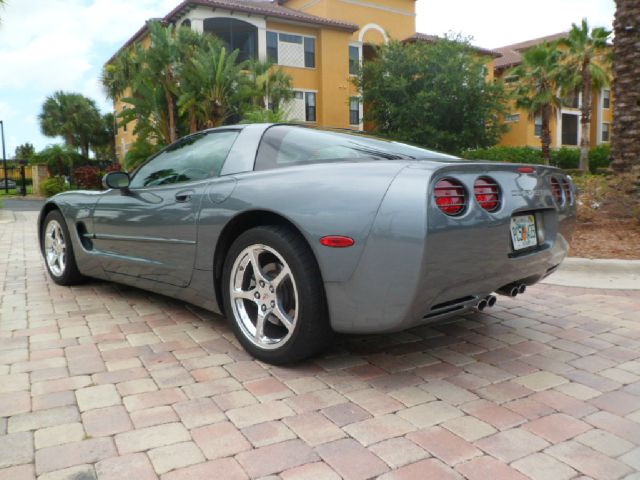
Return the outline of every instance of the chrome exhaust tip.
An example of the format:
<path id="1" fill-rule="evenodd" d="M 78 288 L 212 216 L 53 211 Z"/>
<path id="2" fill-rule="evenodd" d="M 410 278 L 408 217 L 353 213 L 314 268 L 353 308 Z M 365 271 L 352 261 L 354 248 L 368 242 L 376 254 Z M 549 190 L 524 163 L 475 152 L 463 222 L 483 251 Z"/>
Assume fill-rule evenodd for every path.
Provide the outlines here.
<path id="1" fill-rule="evenodd" d="M 526 289 L 527 288 L 525 284 L 520 284 L 518 287 L 518 293 L 521 294 L 525 293 Z"/>
<path id="2" fill-rule="evenodd" d="M 483 299 L 479 301 L 476 307 L 476 308 L 478 311 L 482 311 L 486 308 L 488 303 L 487 300 Z"/>
<path id="3" fill-rule="evenodd" d="M 492 307 L 496 304 L 497 300 L 497 299 L 495 295 L 490 295 L 486 297 L 487 305 L 488 307 Z"/>
<path id="4" fill-rule="evenodd" d="M 502 287 L 497 290 L 496 293 L 507 296 L 512 297 L 518 296 L 517 295 L 519 291 L 519 285 L 517 284 L 510 284 Z"/>

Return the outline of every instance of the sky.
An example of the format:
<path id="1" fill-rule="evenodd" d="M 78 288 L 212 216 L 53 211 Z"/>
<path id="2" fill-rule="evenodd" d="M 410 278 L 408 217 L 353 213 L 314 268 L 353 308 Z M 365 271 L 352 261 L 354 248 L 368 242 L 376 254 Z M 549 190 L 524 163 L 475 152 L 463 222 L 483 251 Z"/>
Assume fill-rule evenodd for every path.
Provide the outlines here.
<path id="1" fill-rule="evenodd" d="M 102 66 L 121 45 L 140 28 L 146 19 L 166 15 L 181 0 L 6 0 L 6 6 L 0 12 L 0 119 L 4 121 L 7 158 L 12 158 L 16 147 L 25 142 L 32 142 L 38 150 L 61 140 L 43 136 L 40 132 L 37 116 L 46 97 L 57 90 L 78 92 L 94 99 L 103 112 L 112 111 L 112 106 L 103 93 L 99 80 Z M 416 25 L 419 32 L 440 35 L 450 32 L 472 37 L 472 44 L 492 48 L 568 30 L 572 23 L 587 17 L 590 25 L 611 28 L 615 6 L 613 0 L 418 0 Z"/>

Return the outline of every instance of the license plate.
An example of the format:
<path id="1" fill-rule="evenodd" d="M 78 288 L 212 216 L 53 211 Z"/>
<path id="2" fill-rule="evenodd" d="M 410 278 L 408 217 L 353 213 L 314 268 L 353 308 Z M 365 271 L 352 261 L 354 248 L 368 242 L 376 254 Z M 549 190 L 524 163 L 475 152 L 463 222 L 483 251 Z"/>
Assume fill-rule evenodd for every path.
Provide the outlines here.
<path id="1" fill-rule="evenodd" d="M 511 218 L 511 234 L 514 250 L 520 250 L 536 246 L 537 244 L 537 236 L 535 220 L 535 215 L 522 215 L 520 216 L 515 216 Z"/>

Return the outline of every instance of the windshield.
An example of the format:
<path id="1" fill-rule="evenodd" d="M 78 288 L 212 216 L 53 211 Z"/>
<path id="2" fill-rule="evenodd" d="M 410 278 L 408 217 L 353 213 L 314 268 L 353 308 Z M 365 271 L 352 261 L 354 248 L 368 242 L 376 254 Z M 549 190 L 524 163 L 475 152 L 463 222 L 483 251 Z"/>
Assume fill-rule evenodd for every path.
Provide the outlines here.
<path id="1" fill-rule="evenodd" d="M 425 159 L 458 160 L 457 157 L 432 151 L 393 141 L 376 138 L 357 133 L 339 132 L 287 125 L 276 125 L 266 131 L 261 141 L 256 160 L 256 170 L 275 168 L 304 164 L 361 160 L 416 160 Z"/>

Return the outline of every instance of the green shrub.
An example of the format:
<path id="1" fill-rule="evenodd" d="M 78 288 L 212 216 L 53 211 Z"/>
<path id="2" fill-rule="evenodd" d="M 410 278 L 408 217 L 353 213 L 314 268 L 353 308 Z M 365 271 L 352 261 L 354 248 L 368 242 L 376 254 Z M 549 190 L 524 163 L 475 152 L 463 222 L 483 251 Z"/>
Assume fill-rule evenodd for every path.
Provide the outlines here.
<path id="1" fill-rule="evenodd" d="M 563 147 L 559 149 L 551 151 L 551 164 L 560 168 L 565 169 L 579 169 L 579 164 L 580 152 L 577 148 Z"/>
<path id="2" fill-rule="evenodd" d="M 519 147 L 495 146 L 487 148 L 468 150 L 462 153 L 462 157 L 469 160 L 483 160 L 531 164 L 544 164 L 541 149 L 526 146 Z M 578 148 L 566 147 L 551 151 L 551 165 L 556 166 L 565 170 L 574 170 L 579 168 L 579 164 L 580 152 Z M 602 144 L 591 149 L 589 153 L 589 165 L 591 173 L 596 173 L 601 171 L 609 166 L 610 158 L 610 146 L 607 144 Z"/>
<path id="3" fill-rule="evenodd" d="M 611 148 L 609 144 L 601 144 L 591 149 L 589 153 L 589 168 L 592 173 L 597 173 L 603 169 L 607 169 L 609 167 L 611 154 Z"/>
<path id="4" fill-rule="evenodd" d="M 67 185 L 64 178 L 65 177 L 58 176 L 52 177 L 43 182 L 41 189 L 45 196 L 49 197 L 55 195 L 64 191 L 68 189 Z"/>
<path id="5" fill-rule="evenodd" d="M 530 147 L 517 147 L 495 146 L 489 148 L 469 150 L 463 152 L 462 157 L 470 160 L 477 159 L 515 163 L 539 164 L 543 163 L 541 150 Z"/>

